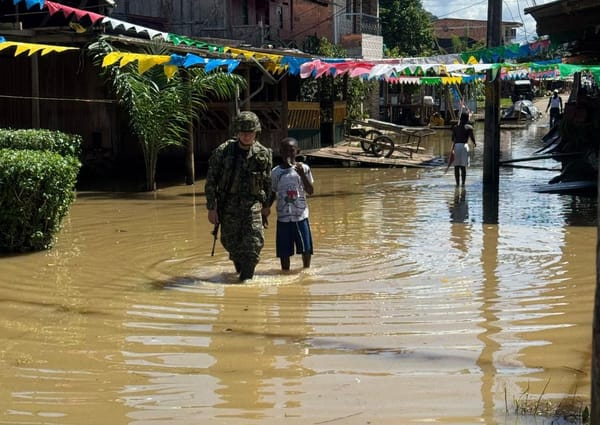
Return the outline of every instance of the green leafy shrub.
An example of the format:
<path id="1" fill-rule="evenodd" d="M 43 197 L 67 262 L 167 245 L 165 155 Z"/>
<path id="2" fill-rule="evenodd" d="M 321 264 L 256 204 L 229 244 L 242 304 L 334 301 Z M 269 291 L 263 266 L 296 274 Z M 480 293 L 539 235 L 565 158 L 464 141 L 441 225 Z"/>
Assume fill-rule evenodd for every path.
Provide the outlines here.
<path id="1" fill-rule="evenodd" d="M 42 129 L 21 129 L 17 130 L 5 129 L 0 129 L 0 148 L 23 149 L 54 152 L 64 156 L 68 156 L 79 157 L 81 153 L 81 136 L 68 134 L 57 131 Z"/>
<path id="2" fill-rule="evenodd" d="M 0 252 L 22 252 L 48 249 L 52 244 L 54 234 L 59 230 L 61 221 L 66 214 L 75 197 L 74 188 L 81 163 L 76 157 L 70 154 L 65 156 L 48 150 L 14 149 L 0 149 Z M 48 140 L 48 144 L 54 147 L 58 146 L 63 142 L 51 142 L 44 136 L 39 138 L 33 137 L 26 140 Z M 45 142 L 33 142 L 41 145 Z M 71 149 L 72 154 L 78 151 Z"/>

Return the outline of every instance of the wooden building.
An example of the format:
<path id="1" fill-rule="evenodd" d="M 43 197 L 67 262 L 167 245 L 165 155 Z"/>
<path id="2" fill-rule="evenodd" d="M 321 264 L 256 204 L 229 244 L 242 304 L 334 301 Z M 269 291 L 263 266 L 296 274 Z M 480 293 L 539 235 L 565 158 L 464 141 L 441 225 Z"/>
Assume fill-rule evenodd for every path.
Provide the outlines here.
<path id="1" fill-rule="evenodd" d="M 562 44 L 563 50 L 568 52 L 562 62 L 578 66 L 579 72 L 574 73 L 572 89 L 564 106 L 564 112 L 554 134 L 550 131 L 546 137 L 551 141 L 544 147 L 543 153 L 555 155 L 555 160 L 561 163 L 561 173 L 549 182 L 553 187 L 561 187 L 561 184 L 573 189 L 589 183 L 597 184 L 600 153 L 600 145 L 598 141 L 597 130 L 600 126 L 600 34 L 597 29 L 600 18 L 600 3 L 596 0 L 560 0 L 525 9 L 525 14 L 531 14 L 536 21 L 538 35 L 549 37 L 553 44 Z M 591 73 L 590 67 L 596 72 Z"/>
<path id="2" fill-rule="evenodd" d="M 323 0 L 183 0 L 178 1 L 148 0 L 119 0 L 118 5 L 113 12 L 113 16 L 126 21 L 192 37 L 237 41 L 249 46 L 295 48 L 306 50 L 307 44 L 324 37 L 333 43 L 341 45 L 348 50 L 351 57 L 382 58 L 383 44 L 380 30 L 378 0 L 350 0 L 342 2 Z"/>
<path id="3" fill-rule="evenodd" d="M 539 36 L 548 36 L 554 44 L 566 43 L 570 54 L 566 61 L 572 63 L 579 63 L 600 64 L 600 34 L 598 27 L 600 20 L 600 3 L 596 0 L 558 0 L 543 5 L 526 8 L 524 14 L 530 14 L 536 21 L 536 31 Z"/>
<path id="4" fill-rule="evenodd" d="M 121 113 L 115 100 L 108 92 L 98 68 L 93 66 L 89 57 L 80 49 L 57 53 L 42 54 L 38 53 L 16 55 L 15 47 L 0 50 L 0 128 L 43 128 L 81 135 L 84 141 L 84 156 L 95 157 L 100 162 L 111 162 L 110 168 L 114 167 L 116 158 L 127 156 L 128 151 L 137 153 L 139 149 L 135 143 L 129 143 L 131 138 L 125 116 Z M 24 2 L 16 4 L 0 1 L 0 33 L 8 41 L 66 46 L 80 48 L 95 40 L 98 34 L 91 32 L 76 32 L 62 15 L 51 15 L 35 6 L 28 10 Z M 86 5 L 93 11 L 102 14 L 110 13 L 111 4 L 103 0 L 89 0 Z M 76 8 L 87 2 L 71 1 L 71 5 Z"/>
<path id="5" fill-rule="evenodd" d="M 82 49 L 56 54 L 15 55 L 14 49 L 0 50 L 0 111 L 0 127 L 21 128 L 48 128 L 82 135 L 84 142 L 84 169 L 97 168 L 101 174 L 124 163 L 129 170 L 134 163 L 142 163 L 138 142 L 130 132 L 127 116 L 120 108 L 101 76 L 101 70 L 85 52 L 84 47 L 102 34 L 119 32 L 105 26 L 76 21 L 59 13 L 52 15 L 35 7 L 29 10 L 23 2 L 0 2 L 0 29 L 7 40 L 78 47 Z M 279 2 L 258 0 L 213 2 L 191 0 L 167 2 L 162 1 L 62 0 L 61 4 L 90 11 L 156 30 L 177 34 L 216 44 L 274 54 L 309 56 L 296 49 L 281 48 L 288 45 L 297 45 L 308 36 L 328 36 L 340 39 L 345 36 L 375 36 L 371 34 L 355 33 L 344 34 L 340 25 L 332 33 L 332 26 L 341 16 L 352 24 L 343 31 L 378 31 L 378 18 L 361 12 L 353 12 L 334 16 L 334 9 L 341 7 L 330 2 L 302 0 Z M 343 124 L 346 113 L 345 102 L 326 98 L 320 102 L 300 102 L 299 98 L 300 78 L 289 74 L 273 76 L 257 61 L 246 60 L 235 70 L 247 79 L 249 85 L 236 101 L 212 103 L 194 130 L 194 150 L 196 161 L 204 162 L 217 145 L 232 135 L 232 121 L 236 111 L 250 109 L 257 113 L 263 125 L 262 143 L 274 148 L 280 139 L 288 135 L 298 137 L 302 149 L 311 149 L 335 143 L 343 137 Z M 191 46 L 171 45 L 172 52 L 207 54 Z M 345 3 L 353 7 L 372 5 L 371 13 L 377 13 L 377 0 Z M 167 152 L 165 156 L 176 164 L 184 164 L 178 158 L 186 154 L 182 150 Z M 128 34 L 118 36 L 123 43 L 142 44 L 145 40 Z M 360 54 L 364 46 L 354 40 Z"/>

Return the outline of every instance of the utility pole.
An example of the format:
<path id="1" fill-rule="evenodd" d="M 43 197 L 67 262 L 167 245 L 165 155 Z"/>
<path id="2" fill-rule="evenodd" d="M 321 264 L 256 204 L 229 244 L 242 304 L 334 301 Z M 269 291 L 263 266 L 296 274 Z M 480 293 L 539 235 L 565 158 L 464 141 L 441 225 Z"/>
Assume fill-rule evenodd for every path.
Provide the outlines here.
<path id="1" fill-rule="evenodd" d="M 600 377 L 600 268 L 600 240 L 598 238 L 596 250 L 596 282 L 593 317 L 592 328 L 592 350 L 591 373 L 591 412 L 589 422 L 592 425 L 600 425 L 600 382 L 597 381 Z M 581 73 L 575 73 L 574 78 L 574 83 L 578 90 L 581 86 Z M 600 222 L 597 225 L 597 231 L 600 236 Z M 598 172 L 597 181 L 600 181 L 600 174 Z"/>
<path id="2" fill-rule="evenodd" d="M 484 140 L 483 199 L 484 223 L 497 223 L 498 219 L 499 166 L 500 154 L 500 131 L 499 127 L 500 117 L 500 79 L 498 73 L 494 74 L 493 70 L 488 70 L 486 76 L 485 95 L 485 117 Z M 501 47 L 502 39 L 502 0 L 488 0 L 487 41 L 487 48 Z"/>
<path id="3" fill-rule="evenodd" d="M 591 412 L 589 424 L 596 425 L 600 424 L 600 384 L 598 380 L 600 376 L 600 267 L 600 238 L 597 243 L 596 268 L 596 283 L 593 318 L 592 337 L 592 351 L 591 374 Z M 598 227 L 600 232 L 600 223 Z M 600 172 L 598 177 L 600 180 Z"/>

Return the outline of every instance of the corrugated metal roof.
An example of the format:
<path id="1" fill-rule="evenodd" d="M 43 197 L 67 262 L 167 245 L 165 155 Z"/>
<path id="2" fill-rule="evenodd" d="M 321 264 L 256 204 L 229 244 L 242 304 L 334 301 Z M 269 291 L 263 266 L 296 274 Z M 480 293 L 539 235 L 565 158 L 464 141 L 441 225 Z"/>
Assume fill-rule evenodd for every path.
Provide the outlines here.
<path id="1" fill-rule="evenodd" d="M 597 0 L 559 0 L 542 5 L 526 8 L 524 10 L 525 14 L 531 14 L 536 21 L 538 36 L 547 35 L 572 34 L 574 39 L 586 33 L 593 34 L 597 34 L 600 29 L 600 2 Z"/>

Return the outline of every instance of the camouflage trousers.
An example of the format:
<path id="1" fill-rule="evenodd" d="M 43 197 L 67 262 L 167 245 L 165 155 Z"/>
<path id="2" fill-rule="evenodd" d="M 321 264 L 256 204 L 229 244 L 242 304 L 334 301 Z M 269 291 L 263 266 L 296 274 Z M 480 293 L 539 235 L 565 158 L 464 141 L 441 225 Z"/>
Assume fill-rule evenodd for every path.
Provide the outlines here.
<path id="1" fill-rule="evenodd" d="M 259 202 L 254 202 L 234 198 L 229 200 L 224 206 L 220 213 L 221 231 L 221 242 L 224 248 L 228 251 L 230 259 L 235 263 L 240 266 L 242 270 L 247 269 L 253 270 L 258 263 L 260 258 L 260 253 L 264 245 L 264 230 L 262 222 L 261 212 L 262 204 Z"/>

